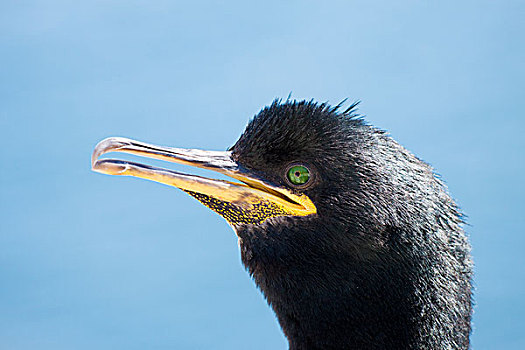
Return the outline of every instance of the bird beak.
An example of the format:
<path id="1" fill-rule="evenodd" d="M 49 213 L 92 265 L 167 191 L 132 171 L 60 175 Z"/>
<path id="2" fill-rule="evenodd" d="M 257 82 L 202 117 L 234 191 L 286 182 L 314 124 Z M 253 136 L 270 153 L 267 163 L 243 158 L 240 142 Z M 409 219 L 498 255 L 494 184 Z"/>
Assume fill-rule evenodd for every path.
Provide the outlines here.
<path id="1" fill-rule="evenodd" d="M 93 152 L 91 162 L 93 170 L 104 174 L 134 176 L 176 187 L 183 190 L 196 198 L 204 204 L 224 217 L 232 224 L 248 223 L 253 224 L 259 223 L 271 217 L 280 216 L 304 216 L 316 213 L 316 207 L 305 194 L 295 194 L 286 188 L 271 184 L 243 167 L 231 158 L 231 152 L 209 151 L 158 146 L 119 137 L 111 137 L 99 142 Z M 172 162 L 215 171 L 240 181 L 236 182 L 206 178 L 138 163 L 113 159 L 98 159 L 102 155 L 111 152 L 120 152 Z"/>

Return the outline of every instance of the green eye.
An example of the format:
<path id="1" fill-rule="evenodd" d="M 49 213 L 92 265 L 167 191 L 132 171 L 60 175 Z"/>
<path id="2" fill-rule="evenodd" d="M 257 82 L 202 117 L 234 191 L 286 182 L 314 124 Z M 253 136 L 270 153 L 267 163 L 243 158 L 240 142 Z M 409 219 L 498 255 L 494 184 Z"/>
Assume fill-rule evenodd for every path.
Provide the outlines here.
<path id="1" fill-rule="evenodd" d="M 310 178 L 310 173 L 308 169 L 304 166 L 298 165 L 294 165 L 288 169 L 287 174 L 288 179 L 292 184 L 297 185 L 302 185 L 308 182 Z"/>

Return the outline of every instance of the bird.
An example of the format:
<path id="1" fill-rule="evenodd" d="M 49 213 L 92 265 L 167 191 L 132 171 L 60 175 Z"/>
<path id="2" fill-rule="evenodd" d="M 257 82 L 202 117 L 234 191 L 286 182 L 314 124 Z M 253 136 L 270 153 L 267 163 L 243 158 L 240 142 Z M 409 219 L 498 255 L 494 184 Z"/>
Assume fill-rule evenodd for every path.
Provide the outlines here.
<path id="1" fill-rule="evenodd" d="M 291 349 L 469 349 L 471 328 L 473 261 L 468 237 L 464 230 L 465 217 L 449 193 L 447 187 L 431 166 L 418 158 L 398 143 L 385 131 L 371 125 L 357 112 L 358 101 L 345 108 L 311 100 L 276 99 L 253 117 L 236 143 L 225 151 L 209 151 L 159 146 L 120 137 L 107 138 L 96 146 L 92 155 L 92 169 L 103 174 L 140 177 L 179 188 L 226 219 L 237 235 L 242 263 L 274 312 Z M 229 180 L 219 180 L 129 161 L 100 157 L 109 152 L 128 153 L 211 170 L 227 176 Z"/>

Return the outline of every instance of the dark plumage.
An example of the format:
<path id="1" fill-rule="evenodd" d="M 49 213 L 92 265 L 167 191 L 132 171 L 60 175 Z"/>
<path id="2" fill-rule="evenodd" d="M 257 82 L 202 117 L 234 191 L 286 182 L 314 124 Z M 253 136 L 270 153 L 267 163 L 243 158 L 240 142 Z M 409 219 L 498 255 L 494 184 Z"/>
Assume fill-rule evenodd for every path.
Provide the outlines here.
<path id="1" fill-rule="evenodd" d="M 342 112 L 325 104 L 310 102 L 275 102 L 255 116 L 232 149 L 234 160 L 273 182 L 286 187 L 282 169 L 290 162 L 299 161 L 309 164 L 316 174 L 316 183 L 304 191 L 317 207 L 318 214 L 304 217 L 281 216 L 269 219 L 258 225 L 241 225 L 236 227 L 240 242 L 242 260 L 276 314 L 292 349 L 320 349 L 345 348 L 368 349 L 465 349 L 469 347 L 472 266 L 469 243 L 461 227 L 462 217 L 444 185 L 437 177 L 430 166 L 417 158 L 383 132 L 366 124 L 349 110 Z"/>
<path id="2" fill-rule="evenodd" d="M 109 138 L 97 144 L 92 159 L 93 169 L 106 174 L 137 176 L 181 188 L 227 219 L 238 234 L 242 261 L 275 312 L 292 349 L 465 349 L 469 348 L 472 266 L 469 244 L 462 228 L 462 216 L 443 184 L 428 165 L 414 156 L 382 131 L 368 125 L 353 113 L 355 104 L 345 111 L 315 102 L 276 101 L 253 118 L 236 144 L 227 152 L 213 152 L 156 146 L 122 138 Z M 239 180 L 244 184 L 204 178 L 125 161 L 97 158 L 106 152 L 127 152 L 214 170 Z"/>

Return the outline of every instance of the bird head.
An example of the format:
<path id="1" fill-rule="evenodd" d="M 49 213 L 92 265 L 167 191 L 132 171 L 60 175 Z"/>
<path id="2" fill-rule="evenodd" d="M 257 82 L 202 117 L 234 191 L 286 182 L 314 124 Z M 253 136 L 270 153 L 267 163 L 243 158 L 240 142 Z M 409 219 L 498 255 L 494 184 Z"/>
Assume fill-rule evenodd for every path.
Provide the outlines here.
<path id="1" fill-rule="evenodd" d="M 470 271 L 469 247 L 460 225 L 461 217 L 454 203 L 430 166 L 418 159 L 383 132 L 368 125 L 355 114 L 355 103 L 343 112 L 340 108 L 306 101 L 276 101 L 252 118 L 239 140 L 228 150 L 223 152 L 157 146 L 123 138 L 108 138 L 97 144 L 92 156 L 92 169 L 105 174 L 135 176 L 179 188 L 225 218 L 234 229 L 239 239 L 242 261 L 274 310 L 290 343 L 310 348 L 383 345 L 380 349 L 416 343 L 421 335 L 418 322 L 430 328 L 435 322 L 462 326 L 460 342 L 468 342 L 470 311 Z M 124 152 L 215 171 L 232 179 L 221 180 L 192 175 L 133 162 L 99 157 L 108 152 Z M 425 302 L 438 300 L 431 311 L 426 311 Z M 458 313 L 437 313 L 448 308 Z"/>
<path id="2" fill-rule="evenodd" d="M 319 105 L 312 102 L 289 103 L 283 104 L 276 101 L 253 118 L 240 138 L 227 152 L 209 151 L 158 146 L 120 137 L 111 137 L 102 141 L 96 146 L 92 156 L 92 170 L 105 174 L 133 176 L 155 181 L 182 189 L 225 218 L 234 228 L 246 225 L 260 225 L 269 219 L 280 217 L 311 218 L 323 213 L 328 214 L 337 200 L 332 194 L 342 195 L 342 187 L 350 187 L 355 180 L 348 171 L 348 142 L 352 141 L 347 132 L 350 126 L 362 124 L 360 120 L 354 119 L 352 113 L 353 105 L 345 113 L 339 114 L 336 109 L 323 104 Z M 138 163 L 114 159 L 99 159 L 102 155 L 110 152 L 128 153 L 212 170 L 230 177 L 231 181 L 211 179 Z"/>
<path id="3" fill-rule="evenodd" d="M 380 132 L 367 126 L 355 113 L 357 103 L 342 111 L 335 107 L 310 101 L 288 101 L 284 104 L 277 100 L 257 114 L 250 122 L 237 142 L 227 151 L 209 151 L 158 146 L 115 136 L 104 140 L 96 146 L 92 156 L 92 169 L 105 174 L 134 176 L 173 186 L 183 190 L 226 219 L 246 245 L 240 247 L 250 249 L 249 256 L 271 261 L 275 255 L 265 256 L 264 252 L 295 254 L 289 245 L 311 246 L 313 253 L 334 254 L 330 248 L 345 246 L 341 250 L 354 253 L 354 257 L 369 256 L 372 248 L 378 245 L 378 236 L 370 233 L 379 226 L 377 222 L 390 201 L 386 197 L 389 193 L 384 193 L 379 204 L 372 196 L 381 184 L 377 174 L 385 171 L 369 168 L 382 165 L 374 158 L 374 149 L 370 146 L 371 134 Z M 206 178 L 128 161 L 99 158 L 107 152 L 123 152 L 212 170 L 230 177 L 231 181 Z M 351 232 L 347 235 L 341 235 L 341 231 Z M 294 225 L 295 230 L 285 229 Z"/>

